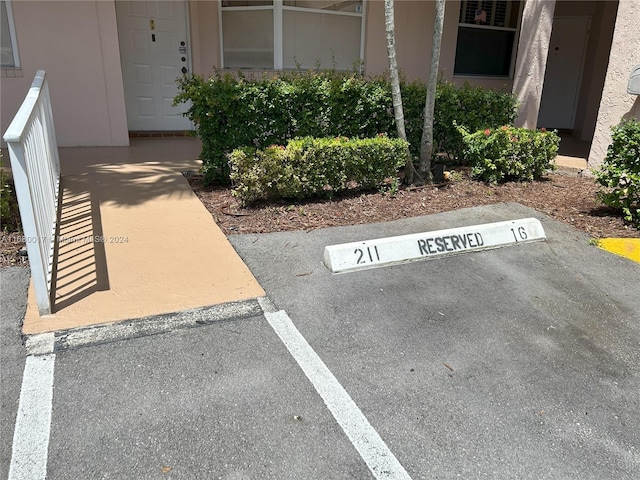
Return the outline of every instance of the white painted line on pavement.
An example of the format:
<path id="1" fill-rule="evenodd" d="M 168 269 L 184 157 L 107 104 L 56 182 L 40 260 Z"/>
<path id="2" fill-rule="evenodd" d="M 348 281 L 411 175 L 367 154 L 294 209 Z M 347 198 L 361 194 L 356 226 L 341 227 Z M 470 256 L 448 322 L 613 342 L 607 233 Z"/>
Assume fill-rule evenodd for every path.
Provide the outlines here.
<path id="1" fill-rule="evenodd" d="M 27 356 L 25 365 L 14 433 L 11 461 L 9 471 L 8 480 L 38 480 L 46 478 L 48 450 L 52 410 L 55 353 L 39 356 Z"/>
<path id="2" fill-rule="evenodd" d="M 297 329 L 285 311 L 271 312 L 269 308 L 264 308 L 264 314 L 267 320 L 304 372 L 322 398 L 332 414 L 373 474 L 378 479 L 411 479 L 408 474 L 358 407 L 335 377 Z"/>

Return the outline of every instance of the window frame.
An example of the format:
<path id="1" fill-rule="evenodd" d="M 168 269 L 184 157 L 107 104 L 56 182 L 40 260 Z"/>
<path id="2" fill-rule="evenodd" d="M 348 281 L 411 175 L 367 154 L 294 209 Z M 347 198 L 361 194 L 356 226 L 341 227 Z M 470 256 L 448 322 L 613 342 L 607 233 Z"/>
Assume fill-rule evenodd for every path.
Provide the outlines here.
<path id="1" fill-rule="evenodd" d="M 361 18 L 360 29 L 359 62 L 362 66 L 364 59 L 366 35 L 365 28 L 366 24 L 367 4 L 368 0 L 361 0 L 362 4 L 362 11 L 359 13 L 317 9 L 284 5 L 283 0 L 273 0 L 273 5 L 239 6 L 232 6 L 222 7 L 222 0 L 218 0 L 219 39 L 220 45 L 220 61 L 221 69 L 225 69 L 224 48 L 224 42 L 223 21 L 222 17 L 223 11 L 247 11 L 268 10 L 273 11 L 274 57 L 273 67 L 265 70 L 281 71 L 290 69 L 284 69 L 284 46 L 283 41 L 284 27 L 283 23 L 284 11 L 295 11 L 324 14 L 359 17 Z M 243 70 L 247 70 L 264 71 L 265 69 L 258 67 L 242 67 Z"/>
<path id="2" fill-rule="evenodd" d="M 0 68 L 4 70 L 7 69 L 20 69 L 21 65 L 19 52 L 14 18 L 12 4 L 12 0 L 1 0 L 5 6 L 7 17 L 7 21 L 9 29 L 9 34 L 13 56 L 13 65 L 1 65 Z"/>
<path id="3" fill-rule="evenodd" d="M 518 10 L 516 13 L 517 16 L 516 27 L 504 27 L 460 22 L 461 13 L 466 3 L 473 0 L 461 0 L 460 5 L 460 9 L 458 12 L 458 21 L 456 33 L 456 43 L 459 36 L 460 28 L 471 28 L 496 31 L 507 31 L 514 32 L 514 37 L 510 61 L 509 71 L 508 75 L 494 75 L 466 73 L 456 74 L 454 69 L 453 78 L 490 79 L 513 80 L 515 71 L 516 60 L 520 34 L 522 20 L 522 16 L 526 0 L 506 0 L 512 3 L 512 8 L 515 1 L 519 2 Z M 483 0 L 494 3 L 498 0 Z M 454 54 L 454 66 L 457 57 Z"/>

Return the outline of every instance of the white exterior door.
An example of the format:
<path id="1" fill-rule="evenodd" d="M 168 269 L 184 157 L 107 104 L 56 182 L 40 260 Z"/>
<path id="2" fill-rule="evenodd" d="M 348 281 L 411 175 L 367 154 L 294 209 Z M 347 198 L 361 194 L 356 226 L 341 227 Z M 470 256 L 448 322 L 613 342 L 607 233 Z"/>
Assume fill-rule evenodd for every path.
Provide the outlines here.
<path id="1" fill-rule="evenodd" d="M 551 36 L 540 108 L 538 118 L 538 127 L 561 129 L 573 129 L 577 104 L 579 93 L 590 24 L 590 17 L 555 17 L 553 21 L 553 28 Z"/>
<path id="2" fill-rule="evenodd" d="M 129 131 L 176 131 L 193 129 L 191 122 L 180 114 L 188 108 L 183 104 L 173 108 L 172 101 L 178 91 L 176 79 L 190 69 L 186 5 L 186 1 L 161 1 L 116 1 L 116 8 L 128 125 Z"/>

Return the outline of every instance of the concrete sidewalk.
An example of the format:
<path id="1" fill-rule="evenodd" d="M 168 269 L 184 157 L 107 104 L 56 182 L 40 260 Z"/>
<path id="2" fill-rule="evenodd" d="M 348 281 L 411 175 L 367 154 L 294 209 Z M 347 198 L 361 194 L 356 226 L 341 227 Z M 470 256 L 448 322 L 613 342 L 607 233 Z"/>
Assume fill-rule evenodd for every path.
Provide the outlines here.
<path id="1" fill-rule="evenodd" d="M 174 312 L 263 296 L 264 292 L 191 189 L 181 172 L 199 169 L 200 141 L 194 138 L 173 138 L 169 139 L 134 139 L 130 147 L 60 148 L 63 193 L 57 271 L 54 276 L 55 308 L 52 316 L 39 317 L 32 284 L 22 333 L 33 334 Z"/>

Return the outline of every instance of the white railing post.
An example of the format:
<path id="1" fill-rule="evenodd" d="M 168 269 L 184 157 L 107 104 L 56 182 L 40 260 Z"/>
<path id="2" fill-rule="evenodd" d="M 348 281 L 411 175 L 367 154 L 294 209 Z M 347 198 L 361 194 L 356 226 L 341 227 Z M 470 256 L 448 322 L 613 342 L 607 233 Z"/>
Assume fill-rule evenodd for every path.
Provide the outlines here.
<path id="1" fill-rule="evenodd" d="M 41 70 L 37 72 L 31 87 L 24 101 L 3 137 L 8 147 L 15 187 L 27 249 L 37 302 L 40 315 L 52 314 L 51 279 L 57 228 L 60 179 L 60 167 L 48 86 L 45 72 Z"/>

